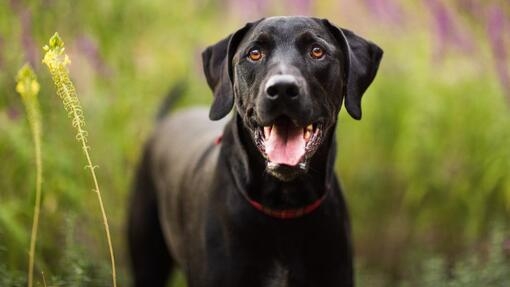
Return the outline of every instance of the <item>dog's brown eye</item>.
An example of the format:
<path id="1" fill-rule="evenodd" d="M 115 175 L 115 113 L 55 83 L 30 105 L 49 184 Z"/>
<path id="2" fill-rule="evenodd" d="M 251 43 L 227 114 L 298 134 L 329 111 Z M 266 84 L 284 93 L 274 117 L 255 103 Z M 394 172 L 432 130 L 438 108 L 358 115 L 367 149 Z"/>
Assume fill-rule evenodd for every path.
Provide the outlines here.
<path id="1" fill-rule="evenodd" d="M 313 46 L 310 52 L 310 56 L 315 59 L 319 59 L 323 57 L 325 53 L 323 49 L 322 48 L 318 46 Z"/>
<path id="2" fill-rule="evenodd" d="M 258 49 L 253 49 L 249 51 L 249 58 L 253 61 L 259 61 L 262 57 L 263 56 L 262 52 Z"/>

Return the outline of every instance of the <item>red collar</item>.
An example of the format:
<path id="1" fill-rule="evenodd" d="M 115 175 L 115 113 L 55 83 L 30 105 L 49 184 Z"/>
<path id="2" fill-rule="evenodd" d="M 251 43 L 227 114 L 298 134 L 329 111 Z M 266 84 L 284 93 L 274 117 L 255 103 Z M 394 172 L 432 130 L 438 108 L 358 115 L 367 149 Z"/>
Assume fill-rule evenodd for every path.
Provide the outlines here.
<path id="1" fill-rule="evenodd" d="M 295 209 L 288 209 L 278 210 L 272 209 L 262 205 L 261 203 L 251 199 L 246 196 L 245 197 L 252 207 L 265 214 L 272 217 L 280 219 L 291 219 L 298 218 L 313 212 L 320 206 L 326 197 L 327 191 L 324 195 L 310 204 L 304 207 Z"/>
<path id="2" fill-rule="evenodd" d="M 329 188 L 325 191 L 324 195 L 310 204 L 304 207 L 295 209 L 288 209 L 278 210 L 272 209 L 263 205 L 259 202 L 249 198 L 248 195 L 242 192 L 241 193 L 249 203 L 253 207 L 257 210 L 269 216 L 280 219 L 291 219 L 298 218 L 313 212 L 320 206 L 328 194 Z M 221 144 L 222 140 L 222 134 L 215 139 L 214 144 L 217 145 Z"/>

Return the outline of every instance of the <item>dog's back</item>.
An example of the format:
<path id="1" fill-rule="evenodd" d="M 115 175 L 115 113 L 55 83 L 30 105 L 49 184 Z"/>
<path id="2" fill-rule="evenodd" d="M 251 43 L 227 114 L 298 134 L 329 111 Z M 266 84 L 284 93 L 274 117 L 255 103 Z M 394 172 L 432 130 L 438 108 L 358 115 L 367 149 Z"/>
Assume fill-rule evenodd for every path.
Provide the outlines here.
<path id="1" fill-rule="evenodd" d="M 208 120 L 208 110 L 200 108 L 193 108 L 176 112 L 166 118 L 161 120 L 148 144 L 148 148 L 150 148 L 152 158 L 151 167 L 158 180 L 169 182 L 155 183 L 159 186 L 172 187 L 180 184 L 179 180 L 190 175 L 201 174 L 200 169 L 206 169 L 210 166 L 209 164 L 211 156 L 217 156 L 217 143 L 221 136 L 223 127 L 223 122 L 215 122 Z"/>
<path id="2" fill-rule="evenodd" d="M 208 121 L 208 110 L 199 108 L 194 108 L 173 114 L 161 122 L 154 134 L 153 141 L 149 143 L 152 150 L 151 170 L 155 183 L 160 213 L 160 217 L 172 219 L 161 223 L 162 229 L 172 248 L 172 253 L 177 261 L 190 257 L 190 254 L 183 254 L 186 248 L 181 247 L 191 241 L 197 241 L 197 246 L 201 246 L 202 234 L 197 234 L 197 230 L 204 230 L 199 225 L 203 223 L 203 215 L 206 209 L 204 205 L 209 194 L 204 191 L 211 183 L 219 152 L 219 144 L 223 127 L 222 123 Z"/>
<path id="3" fill-rule="evenodd" d="M 204 205 L 207 199 L 208 194 L 204 192 L 213 175 L 219 151 L 219 146 L 224 122 L 213 122 L 208 119 L 208 110 L 201 108 L 194 108 L 176 112 L 167 117 L 160 119 L 158 125 L 146 145 L 144 154 L 136 175 L 133 196 L 131 200 L 131 212 L 128 226 L 131 251 L 133 255 L 133 264 L 138 265 L 137 270 L 146 270 L 147 277 L 138 277 L 144 282 L 153 282 L 156 287 L 165 279 L 152 276 L 155 270 L 170 270 L 175 260 L 179 263 L 194 257 L 193 254 L 185 254 L 184 244 L 192 244 L 196 246 L 202 246 L 203 234 L 197 234 L 196 230 L 203 230 L 202 226 L 205 209 Z M 149 261 L 147 254 L 139 254 L 138 244 L 148 245 L 154 250 Z M 171 249 L 172 259 L 166 254 L 161 251 Z M 159 220 L 164 217 L 171 220 Z"/>

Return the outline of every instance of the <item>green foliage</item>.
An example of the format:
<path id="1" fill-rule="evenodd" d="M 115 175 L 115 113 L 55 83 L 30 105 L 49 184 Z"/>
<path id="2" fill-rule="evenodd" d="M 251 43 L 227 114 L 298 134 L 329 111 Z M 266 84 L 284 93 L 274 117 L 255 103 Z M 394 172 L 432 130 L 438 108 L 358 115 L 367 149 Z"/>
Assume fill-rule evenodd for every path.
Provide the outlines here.
<path id="1" fill-rule="evenodd" d="M 61 250 L 54 266 L 59 270 L 58 274 L 48 276 L 43 267 L 39 272 L 34 274 L 35 282 L 40 282 L 34 286 L 43 286 L 43 272 L 45 278 L 46 286 L 56 287 L 73 286 L 79 287 L 106 286 L 105 283 L 111 281 L 110 272 L 110 267 L 107 261 L 101 262 L 96 262 L 88 256 L 89 252 L 84 247 L 79 245 L 76 237 L 76 220 L 72 215 L 66 220 L 65 227 L 65 239 L 60 246 Z M 26 286 L 27 283 L 25 273 L 14 270 L 10 270 L 6 265 L 0 263 L 0 286 L 5 287 L 11 287 Z M 0 245 L 0 253 L 5 252 Z"/>
<path id="2" fill-rule="evenodd" d="M 405 37 L 418 47 L 409 58 L 407 47 L 389 46 L 390 53 L 386 53 L 378 78 L 363 99 L 364 117 L 360 122 L 355 122 L 343 114 L 340 121 L 338 137 L 340 145 L 338 169 L 350 203 L 354 232 L 363 264 L 382 266 L 384 272 L 393 273 L 397 270 L 402 270 L 414 263 L 421 252 L 437 251 L 451 257 L 456 257 L 468 248 L 485 238 L 496 222 L 505 222 L 508 231 L 510 180 L 510 115 L 502 91 L 493 78 L 468 58 L 454 56 L 443 63 L 430 64 L 430 56 L 425 49 L 428 40 L 419 34 Z"/>
<path id="3" fill-rule="evenodd" d="M 26 286 L 26 277 L 24 271 L 23 273 L 19 271 L 15 270 L 9 270 L 5 264 L 4 263 L 0 263 L 0 286 L 13 287 L 22 287 Z"/>
<path id="4" fill-rule="evenodd" d="M 105 283 L 111 281 L 110 268 L 106 262 L 95 262 L 89 259 L 87 255 L 88 251 L 82 247 L 77 245 L 74 236 L 74 227 L 69 219 L 66 235 L 65 245 L 66 247 L 58 263 L 59 269 L 62 271 L 57 275 L 51 277 L 53 278 L 46 279 L 48 286 L 74 286 L 78 287 L 101 286 L 109 286 Z"/>
<path id="5" fill-rule="evenodd" d="M 51 87 L 53 82 L 41 66 L 42 52 L 39 48 L 56 29 L 66 40 L 66 51 L 74 63 L 67 67 L 83 107 L 87 113 L 87 125 L 95 131 L 87 136 L 87 144 L 93 147 L 100 181 L 109 215 L 113 241 L 119 260 L 119 285 L 126 286 L 130 279 L 125 243 L 125 217 L 132 174 L 144 141 L 153 128 L 153 117 L 169 87 L 182 78 L 189 82 L 188 93 L 179 106 L 211 103 L 211 94 L 201 74 L 200 52 L 206 46 L 222 38 L 244 23 L 261 15 L 288 14 L 294 7 L 265 0 L 267 11 L 244 7 L 248 1 L 214 0 L 180 1 L 149 0 L 145 1 L 111 1 L 19 0 L 0 6 L 0 193 L 0 286 L 26 286 L 25 273 L 34 198 L 33 146 L 20 99 L 15 90 L 15 76 L 20 64 L 30 59 L 42 87 L 38 101 L 45 128 L 43 161 L 45 172 L 34 286 L 42 285 L 40 271 L 44 271 L 48 286 L 103 286 L 109 281 L 103 230 L 96 227 L 101 216 L 92 210 L 97 200 L 90 195 L 90 178 L 83 172 L 82 149 L 77 148 L 73 127 L 63 120 L 67 115 Z M 379 44 L 385 51 L 379 74 L 363 99 L 363 120 L 355 121 L 341 110 L 338 134 L 339 152 L 337 167 L 350 208 L 360 286 L 398 286 L 403 278 L 415 286 L 434 286 L 433 279 L 440 286 L 456 286 L 469 279 L 473 287 L 482 281 L 467 276 L 489 276 L 504 283 L 505 264 L 491 265 L 492 260 L 456 261 L 470 253 L 481 254 L 476 246 L 485 241 L 495 222 L 503 222 L 501 236 L 510 236 L 510 119 L 509 106 L 494 69 L 483 21 L 471 21 L 462 15 L 458 26 L 473 33 L 474 42 L 471 53 L 450 48 L 440 60 L 433 51 L 438 43 L 425 6 L 415 3 L 444 1 L 370 1 L 401 4 L 402 16 L 391 25 L 381 20 L 387 11 L 374 15 L 365 1 L 313 1 L 310 14 L 328 18 Z M 506 1 L 490 1 L 492 5 L 502 5 L 501 11 L 508 11 Z M 419 272 L 411 270 L 425 261 L 428 267 Z M 426 261 L 430 253 L 438 255 L 438 260 Z M 175 284 L 184 285 L 179 274 Z"/>
<path id="6" fill-rule="evenodd" d="M 444 259 L 438 258 L 430 259 L 426 261 L 423 267 L 423 274 L 419 280 L 412 283 L 403 283 L 402 287 L 410 286 L 423 287 L 464 287 L 495 286 L 510 286 L 510 262 L 509 258 L 505 258 L 504 243 L 502 233 L 496 233 L 489 247 L 488 258 L 485 260 L 481 260 L 476 256 L 470 256 L 454 264 L 453 268 L 447 268 Z"/>
<path id="7" fill-rule="evenodd" d="M 488 286 L 492 287 L 501 286 L 509 286 L 510 282 L 510 258 L 506 253 L 503 233 L 499 231 L 492 233 L 492 239 L 483 250 L 479 250 L 456 260 L 446 259 L 441 256 L 433 256 L 427 255 L 416 261 L 407 268 L 406 280 L 391 280 L 388 273 L 384 274 L 379 271 L 363 269 L 357 273 L 358 276 L 357 281 L 359 286 L 364 287 L 392 287 L 396 286 L 403 287 L 473 287 Z"/>

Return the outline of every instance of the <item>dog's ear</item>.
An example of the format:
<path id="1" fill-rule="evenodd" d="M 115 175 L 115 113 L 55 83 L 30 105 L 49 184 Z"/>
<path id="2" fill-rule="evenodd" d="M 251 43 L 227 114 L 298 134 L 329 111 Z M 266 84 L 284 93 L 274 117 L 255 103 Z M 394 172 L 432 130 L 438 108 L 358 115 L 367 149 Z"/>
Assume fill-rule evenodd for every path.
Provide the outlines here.
<path id="1" fill-rule="evenodd" d="M 375 44 L 360 37 L 346 29 L 340 28 L 332 24 L 326 19 L 322 19 L 323 24 L 325 25 L 338 41 L 343 51 L 343 57 L 342 61 L 344 68 L 343 72 L 344 76 L 344 89 L 345 105 L 348 112 L 354 119 L 361 120 L 361 97 L 373 80 L 376 74 L 383 54 L 383 50 Z"/>
<path id="2" fill-rule="evenodd" d="M 232 108 L 234 103 L 233 82 L 232 59 L 236 51 L 239 44 L 248 30 L 255 24 L 253 23 L 247 23 L 245 26 L 217 43 L 208 47 L 202 52 L 203 70 L 208 84 L 214 95 L 214 99 L 209 114 L 210 120 L 218 120 L 226 116 Z"/>

